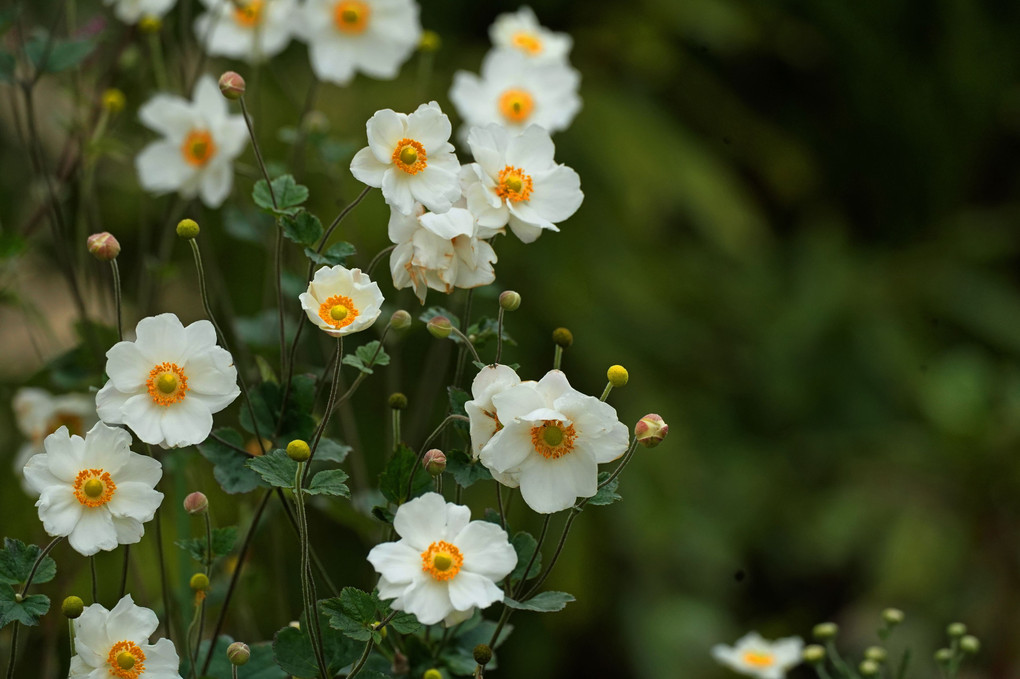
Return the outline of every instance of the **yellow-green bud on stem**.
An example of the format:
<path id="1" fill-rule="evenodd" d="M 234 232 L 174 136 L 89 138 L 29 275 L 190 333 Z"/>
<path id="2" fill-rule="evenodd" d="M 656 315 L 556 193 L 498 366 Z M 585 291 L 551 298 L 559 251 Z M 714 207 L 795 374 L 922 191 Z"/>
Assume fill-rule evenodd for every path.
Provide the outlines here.
<path id="1" fill-rule="evenodd" d="M 419 49 L 424 52 L 435 52 L 441 47 L 441 38 L 437 32 L 430 30 L 424 30 L 422 33 L 419 44 Z"/>
<path id="2" fill-rule="evenodd" d="M 485 666 L 491 661 L 492 655 L 492 650 L 487 644 L 481 643 L 474 647 L 473 652 L 473 658 L 478 665 Z"/>
<path id="3" fill-rule="evenodd" d="M 641 418 L 636 424 L 634 428 L 634 434 L 637 441 L 646 448 L 652 448 L 656 446 L 664 440 L 668 434 L 668 425 L 664 421 L 662 417 L 657 414 L 651 413 Z"/>
<path id="4" fill-rule="evenodd" d="M 872 660 L 865 660 L 860 663 L 858 668 L 861 675 L 865 677 L 869 677 L 876 676 L 880 671 L 880 665 L 876 662 Z"/>
<path id="5" fill-rule="evenodd" d="M 389 396 L 387 402 L 390 409 L 397 410 L 401 410 L 406 409 L 408 402 L 407 396 L 399 392 L 395 392 Z"/>
<path id="6" fill-rule="evenodd" d="M 111 114 L 117 114 L 125 108 L 126 101 L 124 93 L 120 90 L 115 88 L 109 88 L 104 91 L 102 95 L 102 107 Z"/>
<path id="7" fill-rule="evenodd" d="M 954 622 L 947 626 L 947 633 L 950 638 L 959 638 L 964 636 L 967 631 L 966 625 L 959 622 Z"/>
<path id="8" fill-rule="evenodd" d="M 192 575 L 189 582 L 190 588 L 195 591 L 204 591 L 208 589 L 210 585 L 209 577 L 204 573 L 199 572 Z"/>
<path id="9" fill-rule="evenodd" d="M 629 379 L 629 373 L 622 365 L 612 365 L 607 371 L 607 377 L 610 384 L 615 388 L 619 388 L 625 386 Z"/>
<path id="10" fill-rule="evenodd" d="M 972 655 L 978 653 L 980 649 L 980 641 L 974 635 L 965 635 L 960 639 L 959 644 L 961 650 L 965 653 L 972 654 Z"/>
<path id="11" fill-rule="evenodd" d="M 310 458 L 311 452 L 308 442 L 298 439 L 292 441 L 287 445 L 286 452 L 289 458 L 297 462 L 305 462 Z"/>
<path id="12" fill-rule="evenodd" d="M 502 309 L 510 312 L 515 311 L 520 307 L 521 301 L 521 295 L 515 291 L 508 290 L 502 292 L 499 297 L 499 304 Z"/>
<path id="13" fill-rule="evenodd" d="M 552 334 L 553 341 L 558 347 L 566 348 L 571 346 L 573 342 L 573 336 L 570 330 L 566 328 L 561 327 L 555 329 Z"/>
<path id="14" fill-rule="evenodd" d="M 905 617 L 903 611 L 895 608 L 887 608 L 882 613 L 883 622 L 890 626 L 894 626 L 902 623 Z"/>
<path id="15" fill-rule="evenodd" d="M 208 508 L 208 499 L 205 494 L 196 491 L 187 495 L 183 503 L 185 511 L 193 515 L 203 514 Z"/>
<path id="16" fill-rule="evenodd" d="M 403 330 L 409 328 L 412 323 L 412 316 L 405 310 L 400 309 L 394 312 L 391 317 L 389 326 L 395 330 Z"/>
<path id="17" fill-rule="evenodd" d="M 447 465 L 447 459 L 445 455 L 441 450 L 435 449 L 428 450 L 423 458 L 423 465 L 426 470 L 431 476 L 436 477 L 443 473 Z"/>
<path id="18" fill-rule="evenodd" d="M 142 33 L 150 34 L 159 32 L 162 26 L 162 22 L 160 18 L 152 15 L 146 15 L 148 16 L 143 16 L 137 25 L 139 29 Z"/>
<path id="19" fill-rule="evenodd" d="M 951 663 L 953 659 L 953 653 L 951 649 L 947 648 L 943 648 L 936 651 L 934 655 L 935 661 L 941 665 L 947 665 Z"/>
<path id="20" fill-rule="evenodd" d="M 227 649 L 227 658 L 232 665 L 238 666 L 246 664 L 250 657 L 250 649 L 248 645 L 242 642 L 232 642 Z"/>
<path id="21" fill-rule="evenodd" d="M 835 623 L 829 622 L 824 622 L 814 626 L 812 633 L 814 638 L 822 641 L 834 639 L 838 633 L 838 627 Z"/>
<path id="22" fill-rule="evenodd" d="M 452 332 L 452 325 L 449 319 L 444 316 L 435 316 L 428 321 L 427 325 L 427 329 L 431 335 L 439 339 L 446 339 Z"/>
<path id="23" fill-rule="evenodd" d="M 76 619 L 82 614 L 84 607 L 83 601 L 80 597 L 74 596 L 68 596 L 63 600 L 61 608 L 63 615 L 69 619 Z"/>
<path id="24" fill-rule="evenodd" d="M 384 626 L 380 626 L 382 625 L 381 621 L 375 621 L 373 624 L 373 629 L 379 632 L 382 638 L 385 639 L 387 635 L 387 628 Z"/>
<path id="25" fill-rule="evenodd" d="M 802 655 L 804 662 L 814 665 L 824 662 L 826 655 L 825 647 L 815 644 L 806 646 L 803 650 Z"/>
<path id="26" fill-rule="evenodd" d="M 196 221 L 186 218 L 178 222 L 176 228 L 176 232 L 179 237 L 185 239 L 194 239 L 200 234 L 200 228 Z"/>
<path id="27" fill-rule="evenodd" d="M 102 232 L 90 235 L 87 239 L 87 249 L 95 258 L 101 261 L 112 261 L 119 255 L 121 248 L 119 243 L 115 237 L 108 232 Z"/>
<path id="28" fill-rule="evenodd" d="M 873 646 L 866 649 L 865 654 L 865 658 L 873 661 L 877 663 L 881 663 L 885 662 L 887 655 L 886 649 L 877 646 Z"/>
<path id="29" fill-rule="evenodd" d="M 236 72 L 228 71 L 221 75 L 218 82 L 219 88 L 224 97 L 230 100 L 236 100 L 242 97 L 245 93 L 246 85 L 244 78 Z"/>
<path id="30" fill-rule="evenodd" d="M 442 673 L 438 669 L 434 668 L 430 668 L 423 673 L 422 679 L 442 679 Z"/>

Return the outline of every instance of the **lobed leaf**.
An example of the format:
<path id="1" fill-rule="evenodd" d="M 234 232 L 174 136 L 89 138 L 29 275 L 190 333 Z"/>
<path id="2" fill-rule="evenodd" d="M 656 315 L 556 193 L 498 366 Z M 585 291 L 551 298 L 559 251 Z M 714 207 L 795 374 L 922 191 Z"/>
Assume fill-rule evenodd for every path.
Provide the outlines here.
<path id="1" fill-rule="evenodd" d="M 509 597 L 505 597 L 503 603 L 511 609 L 539 612 L 554 612 L 562 610 L 567 604 L 576 600 L 574 596 L 564 592 L 551 591 L 547 591 L 538 594 L 525 602 L 519 602 Z"/>
<path id="2" fill-rule="evenodd" d="M 42 548 L 35 545 L 27 545 L 20 540 L 9 538 L 4 538 L 3 548 L 0 552 L 0 583 L 13 585 L 25 582 Z M 56 576 L 56 563 L 51 557 L 45 556 L 39 566 L 33 578 L 33 583 L 38 584 L 48 582 Z"/>
<path id="3" fill-rule="evenodd" d="M 229 494 L 247 493 L 258 487 L 265 487 L 266 485 L 257 473 L 245 465 L 253 457 L 230 446 L 243 449 L 244 445 L 240 433 L 230 427 L 214 430 L 214 434 L 231 445 L 225 444 L 211 437 L 197 446 L 200 452 L 214 466 L 213 473 L 216 480 L 225 492 Z"/>

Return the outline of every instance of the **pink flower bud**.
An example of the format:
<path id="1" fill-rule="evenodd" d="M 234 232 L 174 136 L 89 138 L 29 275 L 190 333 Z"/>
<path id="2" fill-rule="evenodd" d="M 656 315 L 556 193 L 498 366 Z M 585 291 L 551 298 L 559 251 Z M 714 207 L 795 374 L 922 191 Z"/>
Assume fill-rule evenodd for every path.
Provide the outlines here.
<path id="1" fill-rule="evenodd" d="M 447 463 L 447 459 L 444 453 L 437 449 L 432 449 L 427 451 L 423 459 L 423 466 L 430 475 L 434 476 L 438 476 L 445 470 Z"/>
<path id="2" fill-rule="evenodd" d="M 437 338 L 442 339 L 449 337 L 452 331 L 452 324 L 448 318 L 444 316 L 435 316 L 428 321 L 427 328 L 430 334 Z"/>
<path id="3" fill-rule="evenodd" d="M 115 259 L 120 252 L 120 245 L 116 238 L 108 232 L 103 232 L 90 235 L 87 239 L 87 248 L 90 253 L 98 259 L 102 261 L 111 261 Z"/>
<path id="4" fill-rule="evenodd" d="M 200 492 L 193 492 L 185 498 L 183 504 L 184 508 L 188 513 L 193 515 L 200 514 L 206 511 L 208 507 L 208 500 L 206 495 Z"/>
<path id="5" fill-rule="evenodd" d="M 244 78 L 239 74 L 233 71 L 227 71 L 221 75 L 218 82 L 219 88 L 224 97 L 230 100 L 236 100 L 241 98 L 245 94 L 246 84 Z"/>
<path id="6" fill-rule="evenodd" d="M 638 442 L 648 448 L 656 447 L 668 435 L 668 426 L 664 421 L 662 417 L 656 414 L 648 414 L 640 419 L 635 426 L 634 431 L 635 436 Z"/>

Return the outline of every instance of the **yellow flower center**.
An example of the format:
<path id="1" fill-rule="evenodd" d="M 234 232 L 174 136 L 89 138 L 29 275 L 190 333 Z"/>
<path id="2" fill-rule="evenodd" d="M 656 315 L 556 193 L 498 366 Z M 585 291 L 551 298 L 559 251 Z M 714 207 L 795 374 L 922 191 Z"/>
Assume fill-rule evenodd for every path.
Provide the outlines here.
<path id="1" fill-rule="evenodd" d="M 556 420 L 545 420 L 542 424 L 531 428 L 531 440 L 535 451 L 547 459 L 557 459 L 573 451 L 576 434 L 573 424 L 564 426 L 563 422 Z"/>
<path id="2" fill-rule="evenodd" d="M 120 679 L 137 679 L 145 670 L 144 662 L 145 654 L 136 644 L 130 641 L 124 640 L 113 645 L 108 654 L 108 661 L 111 675 Z"/>
<path id="3" fill-rule="evenodd" d="M 319 317 L 329 325 L 335 328 L 342 328 L 351 324 L 358 317 L 359 312 L 350 298 L 342 295 L 335 295 L 330 297 L 320 305 L 319 313 Z"/>
<path id="4" fill-rule="evenodd" d="M 150 372 L 149 377 L 146 383 L 148 392 L 154 402 L 162 406 L 168 406 L 183 400 L 188 390 L 188 380 L 182 369 L 176 363 L 164 362 L 155 366 Z"/>
<path id="5" fill-rule="evenodd" d="M 522 31 L 517 33 L 513 36 L 511 41 L 512 45 L 533 56 L 541 52 L 543 46 L 541 40 L 533 34 Z"/>
<path id="6" fill-rule="evenodd" d="M 186 137 L 181 147 L 182 154 L 186 162 L 193 167 L 201 167 L 207 164 L 217 152 L 217 148 L 210 133 L 205 130 L 192 130 Z"/>
<path id="7" fill-rule="evenodd" d="M 514 202 L 529 200 L 533 187 L 532 177 L 524 173 L 522 169 L 507 165 L 498 175 L 498 183 L 495 189 L 496 194 L 502 198 Z"/>
<path id="8" fill-rule="evenodd" d="M 398 142 L 392 155 L 392 161 L 395 166 L 407 173 L 413 175 L 417 174 L 427 167 L 427 154 L 423 145 L 419 142 L 412 139 L 404 138 Z"/>
<path id="9" fill-rule="evenodd" d="M 344 0 L 335 4 L 333 10 L 333 17 L 336 28 L 343 33 L 352 34 L 360 34 L 366 30 L 371 14 L 371 8 L 364 2 L 357 0 Z"/>
<path id="10" fill-rule="evenodd" d="M 109 474 L 102 469 L 84 469 L 77 474 L 72 490 L 77 500 L 83 505 L 89 508 L 96 508 L 110 501 L 116 490 L 116 486 Z"/>
<path id="11" fill-rule="evenodd" d="M 433 542 L 421 555 L 423 564 L 422 569 L 438 581 L 446 581 L 452 579 L 459 571 L 463 562 L 463 556 L 457 547 L 445 541 Z"/>
<path id="12" fill-rule="evenodd" d="M 775 662 L 775 658 L 772 653 L 757 651 L 746 651 L 742 657 L 743 661 L 748 665 L 758 668 L 763 668 L 772 666 Z"/>
<path id="13" fill-rule="evenodd" d="M 233 10 L 234 19 L 236 23 L 242 26 L 250 28 L 261 24 L 263 20 L 264 0 L 249 0 Z"/>
<path id="14" fill-rule="evenodd" d="M 501 113 L 508 122 L 517 124 L 522 123 L 530 116 L 534 107 L 534 101 L 531 95 L 526 91 L 519 89 L 511 89 L 506 91 L 500 96 L 499 103 L 499 108 Z"/>

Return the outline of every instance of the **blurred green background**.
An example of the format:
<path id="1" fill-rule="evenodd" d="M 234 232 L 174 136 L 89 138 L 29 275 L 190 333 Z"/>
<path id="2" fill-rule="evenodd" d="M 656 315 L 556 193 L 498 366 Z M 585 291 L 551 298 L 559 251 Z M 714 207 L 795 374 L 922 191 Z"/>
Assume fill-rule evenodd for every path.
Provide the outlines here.
<path id="1" fill-rule="evenodd" d="M 915 676 L 931 676 L 946 622 L 963 620 L 984 644 L 970 675 L 1014 676 L 1020 672 L 1016 631 L 1020 606 L 1020 337 L 1018 155 L 1020 148 L 1020 5 L 1009 2 L 634 0 L 627 2 L 532 2 L 543 24 L 573 34 L 572 64 L 581 71 L 584 108 L 570 129 L 556 136 L 557 158 L 579 172 L 586 201 L 573 218 L 532 245 L 497 238 L 497 285 L 474 295 L 472 316 L 494 315 L 498 290 L 518 289 L 525 303 L 507 322 L 519 345 L 506 350 L 525 378 L 537 378 L 552 365 L 551 329 L 567 325 L 576 337 L 563 366 L 575 387 L 597 395 L 613 362 L 629 368 L 630 384 L 610 397 L 626 424 L 658 411 L 673 428 L 665 444 L 640 453 L 622 480 L 623 503 L 584 512 L 547 587 L 573 592 L 579 600 L 553 617 L 519 613 L 497 677 L 725 677 L 708 652 L 754 628 L 768 637 L 807 635 L 815 621 L 840 622 L 842 646 L 856 654 L 872 643 L 882 607 L 899 606 L 908 617 L 890 650 L 915 645 Z M 122 240 L 128 327 L 144 315 L 172 309 L 188 322 L 202 316 L 189 252 L 164 234 L 181 215 L 199 220 L 216 303 L 248 346 L 238 357 L 254 380 L 253 354 L 278 361 L 272 319 L 257 315 L 273 303 L 270 226 L 247 206 L 256 171 L 250 148 L 240 161 L 231 208 L 218 211 L 140 193 L 131 158 L 154 136 L 137 122 L 136 109 L 155 91 L 146 39 L 118 23 L 95 2 L 78 2 L 78 22 L 107 17 L 98 54 L 82 71 L 44 77 L 35 95 L 48 168 L 59 168 L 66 130 L 108 84 L 126 91 L 128 108 L 109 124 L 92 197 L 62 186 L 61 205 L 77 218 L 72 251 L 92 315 L 111 323 L 108 271 L 87 258 L 79 235 L 106 228 Z M 455 118 L 446 94 L 455 69 L 478 71 L 492 18 L 516 4 L 428 0 L 422 8 L 423 25 L 442 36 L 438 53 L 413 57 L 396 81 L 318 87 L 310 142 L 295 164 L 290 146 L 311 83 L 306 47 L 296 42 L 265 68 L 211 59 L 205 70 L 245 73 L 257 130 L 271 165 L 292 170 L 312 191 L 311 209 L 326 221 L 361 189 L 345 168 L 364 140 L 364 121 L 379 107 L 407 111 L 433 97 Z M 12 85 L 0 85 L 0 213 L 8 255 L 2 262 L 3 404 L 26 381 L 54 390 L 102 384 L 99 372 L 55 373 L 44 366 L 72 346 L 74 311 L 46 219 L 44 182 L 30 173 L 15 119 L 24 114 Z M 365 460 L 362 478 L 374 479 L 388 446 L 385 397 L 399 389 L 412 399 L 403 437 L 416 447 L 440 417 L 455 355 L 418 325 L 390 348 L 394 363 L 367 381 L 338 430 Z M 293 532 L 271 511 L 226 631 L 249 642 L 266 638 L 296 615 L 297 583 L 272 580 L 275 569 L 297 568 Z M 222 494 L 201 457 L 188 449 L 167 454 L 167 541 L 200 528 L 176 509 L 187 490 L 207 491 L 217 525 L 247 524 L 253 500 Z M 312 510 L 313 530 L 338 582 L 372 586 L 365 555 L 379 531 L 347 508 Z M 351 262 L 362 267 L 386 244 L 386 206 L 374 191 L 339 230 L 360 252 Z M 3 534 L 42 544 L 47 539 L 14 475 L 0 479 Z M 85 561 L 63 546 L 55 553 L 63 575 L 39 589 L 55 599 L 88 586 Z M 136 602 L 159 607 L 150 532 L 138 556 Z M 178 53 L 179 7 L 160 33 L 173 79 L 198 56 Z M 36 649 L 63 649 L 61 620 L 50 614 L 32 643 Z M 306 333 L 301 369 L 320 371 L 330 343 Z M 63 3 L 24 3 L 26 27 L 50 24 Z M 383 265 L 374 271 L 390 304 L 418 311 L 409 292 L 394 295 Z M 287 253 L 291 293 L 303 287 L 304 259 L 296 246 Z M 462 313 L 465 298 L 430 292 L 427 302 Z M 21 442 L 5 407 L 2 450 L 14 451 Z M 510 514 L 515 528 L 538 530 L 517 500 Z M 466 494 L 477 513 L 495 501 L 489 488 Z M 191 567 L 173 551 L 172 574 L 183 587 Z M 61 660 L 48 653 L 39 676 L 57 676 Z M 239 403 L 216 421 L 236 421 Z M 119 555 L 99 557 L 114 572 Z"/>

